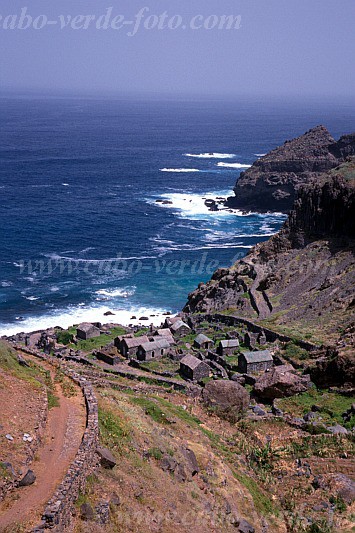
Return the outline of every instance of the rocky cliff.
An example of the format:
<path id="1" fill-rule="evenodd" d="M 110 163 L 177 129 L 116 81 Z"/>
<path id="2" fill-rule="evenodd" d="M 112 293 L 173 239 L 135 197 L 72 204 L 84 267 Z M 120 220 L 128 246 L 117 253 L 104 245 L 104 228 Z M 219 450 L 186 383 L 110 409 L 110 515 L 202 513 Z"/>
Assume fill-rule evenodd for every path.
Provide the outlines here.
<path id="1" fill-rule="evenodd" d="M 268 241 L 258 245 L 243 259 L 234 264 L 231 268 L 217 270 L 208 284 L 200 284 L 199 288 L 190 294 L 184 312 L 205 312 L 222 311 L 246 317 L 278 331 L 327 344 L 338 341 L 341 329 L 351 324 L 354 320 L 355 301 L 353 291 L 355 280 L 355 216 L 355 157 L 342 165 L 319 177 L 317 182 L 300 188 L 293 209 L 281 230 Z"/>
<path id="2" fill-rule="evenodd" d="M 355 134 L 344 135 L 338 141 L 334 140 L 327 129 L 323 126 L 319 126 L 310 130 L 301 136 L 285 143 L 259 159 L 246 171 L 241 173 L 234 189 L 235 197 L 228 198 L 227 205 L 231 207 L 251 211 L 265 212 L 270 211 L 278 211 L 287 212 L 292 208 L 298 189 L 303 185 L 318 179 L 323 173 L 340 165 L 346 158 L 355 154 Z"/>

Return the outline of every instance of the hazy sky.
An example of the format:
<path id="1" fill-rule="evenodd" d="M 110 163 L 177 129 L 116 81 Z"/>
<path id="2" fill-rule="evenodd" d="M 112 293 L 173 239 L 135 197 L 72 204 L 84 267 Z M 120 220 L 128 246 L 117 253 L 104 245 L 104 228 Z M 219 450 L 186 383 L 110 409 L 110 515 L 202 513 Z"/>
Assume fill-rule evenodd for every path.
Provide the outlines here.
<path id="1" fill-rule="evenodd" d="M 300 95 L 351 95 L 355 93 L 355 0 L 115 0 L 32 0 L 28 3 L 27 14 L 33 17 L 38 28 L 18 29 L 19 19 L 8 19 L 8 15 L 19 15 L 26 4 L 26 0 L 0 0 L 0 84 L 2 89 L 35 89 L 84 93 L 119 93 L 124 92 L 235 95 L 295 94 Z M 241 15 L 239 29 L 206 29 L 202 27 L 220 23 L 222 15 Z M 96 29 L 97 19 L 113 6 L 108 29 Z M 126 21 L 134 21 L 118 29 L 111 29 L 112 19 L 122 14 Z M 86 24 L 89 19 L 74 19 L 78 15 L 94 15 L 87 30 L 70 27 Z M 144 6 L 150 9 L 143 13 L 139 26 L 136 16 Z M 167 16 L 158 20 L 163 29 L 145 27 L 153 26 L 166 10 Z M 46 20 L 42 15 L 54 23 L 40 28 Z M 61 29 L 63 21 L 71 20 L 69 25 Z M 172 26 L 180 24 L 176 29 L 166 28 L 168 23 Z M 124 19 L 116 19 L 115 25 L 120 25 Z"/>

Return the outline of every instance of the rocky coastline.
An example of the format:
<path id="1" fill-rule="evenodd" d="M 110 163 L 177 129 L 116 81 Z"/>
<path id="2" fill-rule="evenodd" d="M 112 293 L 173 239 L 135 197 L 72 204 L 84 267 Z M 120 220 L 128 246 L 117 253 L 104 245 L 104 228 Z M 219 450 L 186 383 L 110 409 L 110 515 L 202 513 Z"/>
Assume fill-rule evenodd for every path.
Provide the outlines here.
<path id="1" fill-rule="evenodd" d="M 270 211 L 279 212 L 287 212 L 291 210 L 299 189 L 303 185 L 316 181 L 326 172 L 337 167 L 349 157 L 355 155 L 355 134 L 344 135 L 336 142 L 324 126 L 317 126 L 296 139 L 288 140 L 281 146 L 261 157 L 248 169 L 241 173 L 234 188 L 235 197 L 229 197 L 226 203 L 227 207 L 262 213 Z"/>

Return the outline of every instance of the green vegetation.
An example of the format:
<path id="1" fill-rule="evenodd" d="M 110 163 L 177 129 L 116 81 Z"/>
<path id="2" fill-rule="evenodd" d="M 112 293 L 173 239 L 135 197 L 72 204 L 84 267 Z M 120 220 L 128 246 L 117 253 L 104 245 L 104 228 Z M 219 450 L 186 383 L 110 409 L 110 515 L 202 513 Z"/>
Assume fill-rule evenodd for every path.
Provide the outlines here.
<path id="1" fill-rule="evenodd" d="M 181 338 L 179 342 L 179 345 L 183 345 L 182 346 L 185 350 L 187 344 L 193 345 L 193 343 L 197 335 L 193 333 L 191 333 Z"/>
<path id="2" fill-rule="evenodd" d="M 147 453 L 148 453 L 149 456 L 155 458 L 153 459 L 160 460 L 163 456 L 163 455 L 160 449 L 156 447 L 152 447 L 154 448 L 149 448 Z"/>
<path id="3" fill-rule="evenodd" d="M 14 376 L 19 379 L 24 380 L 30 383 L 37 389 L 41 387 L 41 385 L 36 378 L 41 375 L 41 369 L 31 362 L 27 362 L 29 366 L 24 366 L 20 365 L 17 359 L 17 355 L 14 349 L 10 347 L 6 342 L 0 341 L 0 367 L 5 371 L 10 373 Z"/>
<path id="4" fill-rule="evenodd" d="M 323 435 L 313 436 L 309 435 L 298 440 L 291 441 L 290 444 L 285 447 L 285 456 L 290 456 L 295 458 L 316 456 L 317 457 L 329 458 L 336 457 L 345 453 L 353 455 L 355 452 L 355 437 L 351 435 Z"/>
<path id="5" fill-rule="evenodd" d="M 153 361 L 145 362 L 141 363 L 141 368 L 148 371 L 154 371 L 162 373 L 163 372 L 170 372 L 174 373 L 178 371 L 179 367 L 179 363 L 172 360 L 168 357 L 163 357 L 162 359 Z"/>
<path id="6" fill-rule="evenodd" d="M 181 420 L 189 425 L 193 426 L 200 425 L 201 421 L 197 417 L 193 415 L 186 409 L 178 405 L 176 405 L 162 398 L 156 397 L 160 404 L 171 416 L 175 416 Z"/>
<path id="7" fill-rule="evenodd" d="M 340 513 L 342 513 L 346 511 L 347 510 L 347 506 L 344 500 L 341 496 L 332 496 L 329 498 L 329 502 L 333 505 L 335 506 L 335 510 Z"/>
<path id="8" fill-rule="evenodd" d="M 99 419 L 100 439 L 104 445 L 114 450 L 118 451 L 118 453 L 122 453 L 124 444 L 128 442 L 130 438 L 130 431 L 128 425 L 118 413 L 108 408 L 100 406 L 98 411 Z"/>
<path id="9" fill-rule="evenodd" d="M 136 405 L 138 405 L 144 409 L 146 415 L 150 416 L 154 421 L 158 423 L 167 425 L 172 423 L 167 417 L 167 416 L 157 404 L 156 402 L 151 400 L 147 398 L 139 397 L 134 397 L 136 398 L 131 398 L 131 402 Z"/>
<path id="10" fill-rule="evenodd" d="M 245 486 L 250 493 L 253 499 L 256 508 L 259 512 L 265 516 L 272 514 L 278 517 L 278 510 L 274 508 L 271 500 L 269 495 L 264 494 L 259 485 L 253 478 L 243 474 L 235 472 L 233 472 L 234 477 L 241 483 Z"/>
<path id="11" fill-rule="evenodd" d="M 143 328 L 139 330 L 134 334 L 134 337 L 139 337 L 145 335 L 149 332 L 149 328 Z"/>
<path id="12" fill-rule="evenodd" d="M 9 478 L 10 477 L 8 468 L 6 466 L 3 462 L 0 462 L 0 481 L 1 479 L 5 480 Z"/>
<path id="13" fill-rule="evenodd" d="M 302 416 L 310 411 L 313 405 L 317 406 L 319 416 L 321 416 L 323 422 L 327 425 L 331 425 L 336 423 L 350 427 L 352 421 L 345 424 L 341 415 L 348 409 L 350 408 L 353 402 L 353 398 L 336 393 L 327 392 L 310 389 L 310 391 L 287 398 L 277 400 L 277 406 L 282 410 L 296 416 Z"/>
<path id="14" fill-rule="evenodd" d="M 305 360 L 310 357 L 307 351 L 307 350 L 301 348 L 297 343 L 293 342 L 290 342 L 286 344 L 283 354 L 286 360 L 292 359 L 297 361 L 301 361 Z"/>
<path id="15" fill-rule="evenodd" d="M 47 388 L 47 389 L 48 409 L 50 410 L 51 409 L 59 406 L 59 401 L 58 397 L 54 394 L 53 390 L 49 388 Z"/>
<path id="16" fill-rule="evenodd" d="M 56 370 L 54 381 L 55 383 L 59 383 L 61 386 L 63 393 L 66 397 L 71 397 L 76 395 L 76 389 L 74 383 L 67 377 L 65 375 L 58 367 Z"/>
<path id="17" fill-rule="evenodd" d="M 318 521 L 314 522 L 306 528 L 306 533 L 332 533 L 333 529 L 331 525 L 329 524 L 325 518 Z"/>
<path id="18" fill-rule="evenodd" d="M 92 338 L 87 340 L 78 340 L 76 345 L 70 343 L 69 347 L 87 352 L 100 348 L 108 344 L 113 341 L 115 337 L 122 335 L 126 333 L 126 329 L 118 326 L 111 329 L 111 334 L 103 334 L 97 337 Z"/>
<path id="19" fill-rule="evenodd" d="M 56 332 L 56 336 L 58 343 L 65 345 L 66 345 L 70 344 L 73 340 L 73 336 L 75 336 L 67 330 L 57 330 Z"/>

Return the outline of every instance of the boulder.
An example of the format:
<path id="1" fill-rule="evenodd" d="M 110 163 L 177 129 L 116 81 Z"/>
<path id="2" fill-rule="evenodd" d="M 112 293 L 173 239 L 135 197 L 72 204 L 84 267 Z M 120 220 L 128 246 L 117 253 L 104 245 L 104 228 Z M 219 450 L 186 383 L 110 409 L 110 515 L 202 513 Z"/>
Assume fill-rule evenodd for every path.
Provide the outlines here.
<path id="1" fill-rule="evenodd" d="M 99 455 L 100 461 L 101 466 L 102 466 L 107 469 L 112 469 L 117 464 L 116 460 L 112 454 L 107 448 L 99 447 L 97 449 L 97 454 Z"/>
<path id="2" fill-rule="evenodd" d="M 276 398 L 281 398 L 290 396 L 307 391 L 309 384 L 309 376 L 301 376 L 288 370 L 284 370 L 283 367 L 275 367 L 269 372 L 262 375 L 256 382 L 254 386 L 254 391 L 257 396 L 265 400 L 273 400 Z"/>
<path id="3" fill-rule="evenodd" d="M 31 485 L 35 482 L 36 478 L 36 476 L 32 470 L 28 470 L 26 474 L 20 481 L 18 485 L 19 487 L 23 487 Z"/>
<path id="4" fill-rule="evenodd" d="M 182 454 L 184 457 L 186 461 L 185 467 L 193 477 L 195 475 L 200 471 L 198 463 L 195 454 L 191 449 L 187 448 L 183 448 L 182 450 Z"/>
<path id="5" fill-rule="evenodd" d="M 163 471 L 174 472 L 176 468 L 178 463 L 177 462 L 174 458 L 168 455 L 164 455 L 161 460 L 160 463 L 160 465 Z"/>
<path id="6" fill-rule="evenodd" d="M 355 482 L 344 474 L 335 474 L 332 481 L 336 483 L 337 489 L 337 495 L 343 499 L 350 506 L 355 500 Z"/>
<path id="7" fill-rule="evenodd" d="M 87 521 L 94 520 L 95 516 L 94 510 L 93 509 L 89 503 L 83 503 L 80 507 L 80 516 L 82 520 Z"/>
<path id="8" fill-rule="evenodd" d="M 348 433 L 347 429 L 342 426 L 338 424 L 335 424 L 337 425 L 327 427 L 328 430 L 332 433 L 336 435 L 340 434 L 344 434 L 344 435 Z"/>
<path id="9" fill-rule="evenodd" d="M 218 380 L 209 382 L 203 390 L 202 397 L 205 404 L 209 407 L 215 410 L 218 415 L 231 421 L 234 422 L 240 418 L 248 408 L 250 400 L 250 396 L 246 389 L 238 383 L 233 381 Z"/>
<path id="10" fill-rule="evenodd" d="M 255 528 L 246 520 L 244 519 L 240 519 L 239 522 L 238 529 L 239 533 L 253 533 L 255 532 Z"/>

